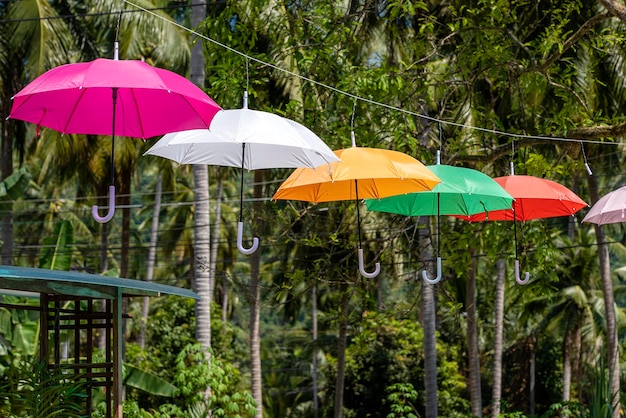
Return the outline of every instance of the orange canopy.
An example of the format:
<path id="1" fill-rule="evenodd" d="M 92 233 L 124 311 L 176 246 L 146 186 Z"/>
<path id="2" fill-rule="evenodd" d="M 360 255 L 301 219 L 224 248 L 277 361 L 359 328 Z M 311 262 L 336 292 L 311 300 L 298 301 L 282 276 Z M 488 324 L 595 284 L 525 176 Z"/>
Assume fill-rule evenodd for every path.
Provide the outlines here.
<path id="1" fill-rule="evenodd" d="M 314 168 L 298 168 L 284 181 L 274 195 L 272 200 L 299 200 L 317 203 L 344 200 L 372 198 L 380 198 L 408 193 L 430 190 L 442 181 L 419 161 L 409 155 L 396 151 L 384 149 L 360 147 L 351 147 L 334 151 L 341 161 L 325 164 Z"/>

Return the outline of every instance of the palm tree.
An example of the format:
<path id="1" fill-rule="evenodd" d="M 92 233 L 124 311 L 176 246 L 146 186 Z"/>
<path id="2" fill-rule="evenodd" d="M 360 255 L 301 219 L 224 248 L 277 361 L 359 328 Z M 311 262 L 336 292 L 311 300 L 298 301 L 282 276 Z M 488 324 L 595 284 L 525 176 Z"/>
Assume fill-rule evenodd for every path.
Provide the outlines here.
<path id="1" fill-rule="evenodd" d="M 193 165 L 195 210 L 194 217 L 194 232 L 195 236 L 194 247 L 194 277 L 195 289 L 200 297 L 196 307 L 197 323 L 196 338 L 207 349 L 211 347 L 210 319 L 211 288 L 210 255 L 209 183 L 208 174 L 208 168 L 204 165 Z M 205 82 L 203 43 L 197 38 L 191 50 L 191 81 L 203 89 Z M 197 0 L 192 0 L 192 8 L 191 23 L 194 28 L 199 26 L 206 17 L 206 4 Z"/>

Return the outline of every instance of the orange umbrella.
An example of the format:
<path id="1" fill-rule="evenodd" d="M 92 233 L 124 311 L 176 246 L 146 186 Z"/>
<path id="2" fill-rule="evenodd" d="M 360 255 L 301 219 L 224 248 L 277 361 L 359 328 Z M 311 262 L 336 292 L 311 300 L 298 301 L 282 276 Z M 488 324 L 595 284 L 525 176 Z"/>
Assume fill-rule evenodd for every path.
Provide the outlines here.
<path id="1" fill-rule="evenodd" d="M 272 200 L 298 200 L 316 203 L 346 200 L 356 200 L 368 198 L 380 198 L 407 193 L 430 190 L 442 181 L 419 161 L 408 155 L 397 151 L 376 148 L 356 147 L 352 137 L 353 147 L 334 151 L 341 161 L 333 162 L 313 168 L 298 168 L 284 181 L 274 195 Z M 367 273 L 363 267 L 363 252 L 361 248 L 360 225 L 359 211 L 357 207 L 357 219 L 359 234 L 359 245 L 358 249 L 360 273 L 367 278 L 377 277 L 381 266 L 377 262 L 375 272 Z"/>

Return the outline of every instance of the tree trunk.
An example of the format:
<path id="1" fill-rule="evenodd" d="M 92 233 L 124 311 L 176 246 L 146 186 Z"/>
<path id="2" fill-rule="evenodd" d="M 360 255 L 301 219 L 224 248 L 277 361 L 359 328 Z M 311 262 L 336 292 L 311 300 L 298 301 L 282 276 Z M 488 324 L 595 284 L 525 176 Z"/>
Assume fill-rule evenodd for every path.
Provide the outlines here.
<path id="1" fill-rule="evenodd" d="M 196 340 L 209 350 L 211 346 L 211 319 L 210 304 L 211 300 L 210 267 L 210 219 L 209 186 L 208 170 L 206 165 L 193 165 L 194 187 L 194 203 L 195 207 L 194 220 L 194 248 L 195 258 L 194 269 L 195 289 L 201 299 L 196 302 Z M 190 79 L 194 84 L 203 89 L 205 85 L 203 42 L 199 40 L 191 48 L 191 68 Z M 206 3 L 201 0 L 192 0 L 191 24 L 195 29 L 206 17 Z M 207 388 L 207 397 L 211 389 Z"/>
<path id="2" fill-rule="evenodd" d="M 317 287 L 315 282 L 312 289 L 312 317 L 313 339 L 312 373 L 313 396 L 313 408 L 314 418 L 318 417 L 319 402 L 318 399 L 318 373 L 317 350 L 318 329 L 317 316 Z"/>
<path id="3" fill-rule="evenodd" d="M 428 283 L 423 280 L 422 287 L 422 322 L 424 334 L 424 339 L 423 343 L 424 347 L 425 413 L 426 418 L 436 418 L 438 415 L 438 399 L 436 343 L 436 303 L 435 298 L 434 285 Z M 426 226 L 419 229 L 419 234 L 420 242 L 422 249 L 422 259 L 428 260 L 433 258 L 431 248 L 431 242 L 427 217 L 421 217 L 419 223 Z"/>
<path id="4" fill-rule="evenodd" d="M 476 307 L 477 296 L 476 283 L 476 275 L 477 259 L 475 256 L 475 251 L 472 247 L 470 251 L 472 257 L 467 279 L 466 290 L 467 332 L 469 382 L 468 382 L 471 401 L 471 410 L 473 417 L 482 418 L 482 401 L 478 337 L 477 314 Z"/>
<path id="5" fill-rule="evenodd" d="M 259 282 L 260 264 L 259 249 L 255 253 L 250 256 L 250 283 L 249 287 L 250 297 L 250 344 L 251 366 L 251 376 L 252 394 L 257 404 L 257 408 L 255 418 L 262 418 L 262 383 L 259 327 L 260 317 L 260 289 Z"/>
<path id="6" fill-rule="evenodd" d="M 211 276 L 210 285 L 211 285 L 210 292 L 211 303 L 213 302 L 215 297 L 215 289 L 217 273 L 217 256 L 219 244 L 219 240 L 221 220 L 221 211 L 223 195 L 223 177 L 220 173 L 218 180 L 215 204 L 215 219 L 213 225 L 213 231 L 211 243 L 210 270 L 210 278 Z"/>
<path id="7" fill-rule="evenodd" d="M 344 391 L 345 377 L 345 354 L 347 346 L 347 332 L 349 316 L 348 313 L 348 308 L 350 297 L 348 292 L 345 286 L 342 286 L 342 303 L 339 315 L 338 349 L 337 358 L 337 372 L 335 390 L 334 418 L 342 418 L 343 414 Z"/>
<path id="8" fill-rule="evenodd" d="M 424 368 L 425 378 L 426 418 L 435 418 L 438 416 L 437 393 L 437 375 L 436 342 L 436 314 L 434 290 L 435 286 L 423 281 L 422 288 L 423 318 L 424 322 L 424 353 L 425 361 Z"/>
<path id="9" fill-rule="evenodd" d="M 156 251 L 158 232 L 160 208 L 161 204 L 162 186 L 162 176 L 159 172 L 157 180 L 155 195 L 155 199 L 150 236 L 150 243 L 147 266 L 146 281 L 150 283 L 153 279 L 153 276 L 156 259 Z M 148 318 L 150 298 L 147 296 L 143 298 L 142 312 L 142 316 L 140 325 L 140 329 L 138 337 L 138 344 L 142 351 L 145 347 L 146 326 Z"/>
<path id="10" fill-rule="evenodd" d="M 530 359 L 530 367 L 529 402 L 529 415 L 534 417 L 536 406 L 536 395 L 535 397 L 536 387 L 536 336 L 533 334 L 531 337 L 531 348 Z"/>
<path id="11" fill-rule="evenodd" d="M 571 360 L 571 352 L 572 334 L 571 330 L 566 330 L 566 334 L 563 341 L 563 375 L 562 382 L 563 380 L 562 399 L 563 402 L 569 402 L 570 398 L 571 379 L 572 375 Z"/>
<path id="12" fill-rule="evenodd" d="M 620 369 L 615 307 L 613 289 L 611 277 L 609 252 L 605 237 L 604 229 L 602 225 L 594 225 L 595 229 L 598 252 L 600 271 L 605 309 L 605 316 L 606 320 L 608 373 L 613 407 L 613 418 L 619 418 L 621 406 L 620 399 Z M 588 176 L 588 180 L 591 202 L 592 206 L 599 200 L 597 184 L 595 176 Z"/>
<path id="13" fill-rule="evenodd" d="M 496 264 L 497 268 L 496 281 L 495 306 L 495 324 L 494 347 L 493 372 L 492 403 L 492 417 L 496 418 L 500 415 L 501 399 L 502 371 L 503 339 L 504 302 L 505 290 L 505 286 L 506 264 L 505 259 L 499 259 Z"/>
<path id="14" fill-rule="evenodd" d="M 2 121 L 2 141 L 0 155 L 0 180 L 4 180 L 13 173 L 13 162 L 12 149 L 13 139 L 9 127 L 9 123 Z M 4 265 L 12 265 L 13 241 L 13 228 L 12 203 L 11 210 L 6 213 L 2 218 L 0 222 L 1 228 L 0 233 L 0 237 L 2 241 L 1 262 Z"/>
<path id="15" fill-rule="evenodd" d="M 582 380 L 583 380 L 581 363 L 583 339 L 581 323 L 583 315 L 580 311 L 577 325 L 575 331 L 572 354 L 572 375 L 574 384 L 573 385 L 573 392 L 576 399 L 580 399 Z"/>
<path id="16" fill-rule="evenodd" d="M 250 257 L 250 283 L 249 287 L 250 299 L 250 337 L 252 394 L 257 404 L 257 408 L 255 418 L 262 418 L 263 414 L 262 391 L 262 377 L 260 339 L 260 277 L 261 245 Z M 262 196 L 262 173 L 259 169 L 254 172 L 254 190 L 253 195 L 255 199 L 254 208 L 255 215 L 260 213 L 260 199 Z M 254 216 L 253 228 L 254 236 L 257 236 L 260 229 L 260 225 L 259 216 Z"/>
<path id="17" fill-rule="evenodd" d="M 194 247 L 195 260 L 194 267 L 194 276 L 195 290 L 198 294 L 200 299 L 196 301 L 196 340 L 206 348 L 211 348 L 210 321 L 210 299 L 211 301 L 209 272 L 210 266 L 210 235 L 208 173 L 207 167 L 203 165 L 193 165 L 194 183 L 194 202 L 195 206 L 194 219 L 194 230 L 195 234 Z"/>

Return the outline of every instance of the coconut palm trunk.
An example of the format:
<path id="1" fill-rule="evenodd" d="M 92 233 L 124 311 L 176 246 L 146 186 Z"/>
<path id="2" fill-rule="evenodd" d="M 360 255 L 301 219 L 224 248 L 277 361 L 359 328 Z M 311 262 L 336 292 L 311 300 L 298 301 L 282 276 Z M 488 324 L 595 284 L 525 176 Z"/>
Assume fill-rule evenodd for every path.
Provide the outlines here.
<path id="1" fill-rule="evenodd" d="M 215 217 L 213 225 L 213 231 L 211 243 L 210 269 L 211 281 L 210 280 L 211 287 L 210 292 L 211 302 L 213 302 L 215 298 L 215 289 L 217 277 L 217 256 L 219 244 L 221 219 L 221 211 L 223 196 L 223 176 L 219 175 L 218 180 L 215 202 Z"/>
<path id="2" fill-rule="evenodd" d="M 477 260 L 474 249 L 470 249 L 472 260 L 469 267 L 466 288 L 467 331 L 468 357 L 468 361 L 469 379 L 468 383 L 471 402 L 471 411 L 473 416 L 480 418 L 482 417 L 482 402 L 479 355 L 478 338 L 477 313 L 476 306 L 477 297 L 476 280 L 476 272 Z"/>
<path id="3" fill-rule="evenodd" d="M 196 339 L 207 349 L 211 347 L 210 301 L 211 300 L 210 269 L 210 217 L 208 169 L 206 165 L 193 165 L 194 189 L 194 203 L 195 207 L 194 218 L 194 250 L 195 258 L 194 269 L 195 289 L 200 298 L 196 303 Z M 205 84 L 204 59 L 202 42 L 196 42 L 193 46 L 191 52 L 191 81 L 199 87 L 203 89 Z M 206 4 L 198 0 L 192 0 L 192 27 L 197 27 L 206 17 Z"/>
<path id="4" fill-rule="evenodd" d="M 261 306 L 260 277 L 261 250 L 260 248 L 250 256 L 250 282 L 249 287 L 250 309 L 250 341 L 252 394 L 257 404 L 255 418 L 263 418 L 262 381 L 260 329 L 260 304 Z M 255 214 L 261 213 L 260 200 L 262 196 L 262 173 L 259 169 L 254 172 L 254 183 L 253 194 L 255 201 L 253 205 Z M 260 229 L 259 222 L 254 222 L 253 227 L 254 235 L 257 236 Z M 256 215 L 255 219 L 260 218 Z"/>
<path id="5" fill-rule="evenodd" d="M 423 317 L 424 325 L 424 332 L 425 382 L 426 412 L 426 418 L 435 418 L 438 416 L 437 393 L 436 336 L 435 338 L 436 326 L 435 328 L 436 319 L 435 306 L 434 285 L 424 282 L 423 281 L 422 288 Z"/>
<path id="6" fill-rule="evenodd" d="M 435 286 L 424 281 L 422 283 L 422 324 L 424 331 L 424 370 L 425 392 L 425 414 L 426 418 L 434 418 L 438 417 L 437 370 L 436 345 L 436 315 Z M 420 228 L 419 233 L 420 242 L 422 246 L 422 258 L 426 260 L 432 259 L 431 242 L 428 225 L 429 221 L 427 217 L 420 217 L 419 224 L 426 224 L 426 227 Z"/>
<path id="7" fill-rule="evenodd" d="M 157 177 L 157 181 L 155 193 L 155 201 L 152 219 L 150 235 L 150 244 L 148 258 L 146 277 L 146 282 L 151 282 L 153 278 L 154 269 L 156 261 L 156 248 L 158 232 L 160 207 L 161 207 L 162 183 L 162 176 L 160 172 Z M 139 334 L 137 343 L 142 350 L 145 348 L 146 332 L 146 326 L 148 318 L 150 298 L 147 296 L 143 298 L 142 315 Z"/>
<path id="8" fill-rule="evenodd" d="M 496 418 L 500 415 L 501 403 L 502 377 L 503 334 L 504 307 L 506 264 L 505 259 L 502 258 L 497 261 L 496 266 L 497 270 L 496 277 L 495 310 L 494 356 L 493 363 L 492 411 L 491 418 Z"/>
<path id="9" fill-rule="evenodd" d="M 348 310 L 350 295 L 346 286 L 342 286 L 341 307 L 339 313 L 338 348 L 337 359 L 337 371 L 335 387 L 335 391 L 334 418 L 342 418 L 343 414 L 345 373 L 345 357 L 347 345 L 347 333 L 349 317 Z"/>
<path id="10" fill-rule="evenodd" d="M 615 304 L 611 277 L 609 253 L 604 230 L 602 225 L 594 225 L 598 250 L 599 263 L 603 295 L 604 299 L 607 341 L 608 372 L 611 394 L 611 402 L 613 407 L 612 418 L 619 418 L 621 409 L 620 396 L 620 367 L 618 345 Z M 596 203 L 599 199 L 597 182 L 595 176 L 588 176 L 588 183 L 592 205 Z"/>

